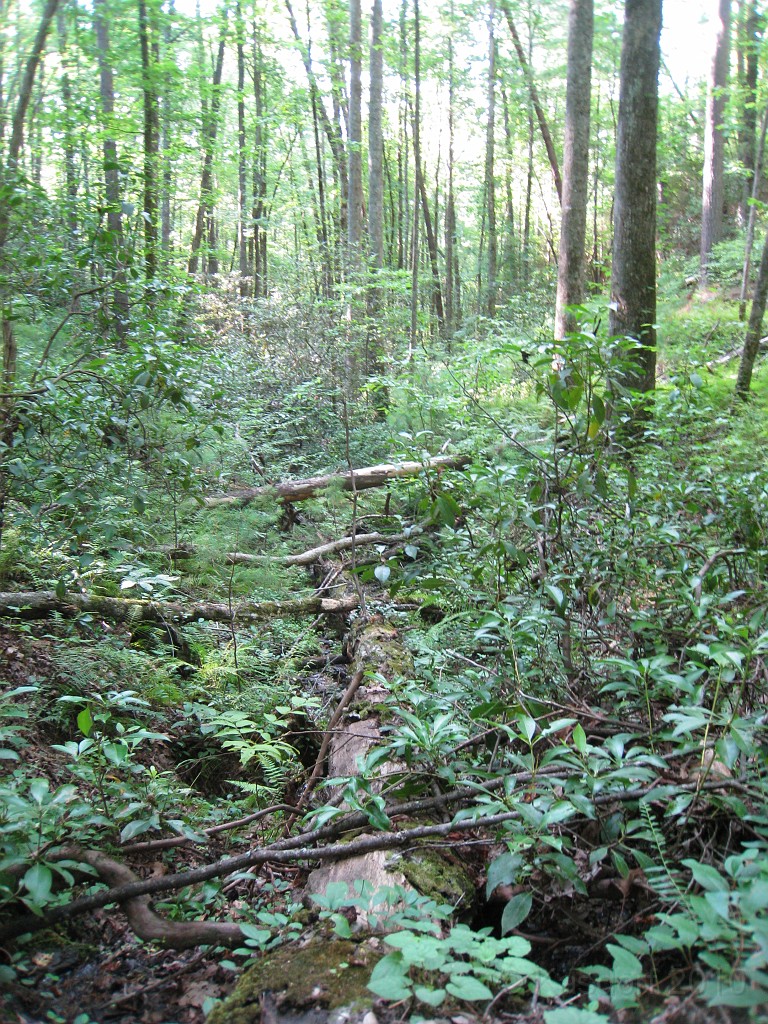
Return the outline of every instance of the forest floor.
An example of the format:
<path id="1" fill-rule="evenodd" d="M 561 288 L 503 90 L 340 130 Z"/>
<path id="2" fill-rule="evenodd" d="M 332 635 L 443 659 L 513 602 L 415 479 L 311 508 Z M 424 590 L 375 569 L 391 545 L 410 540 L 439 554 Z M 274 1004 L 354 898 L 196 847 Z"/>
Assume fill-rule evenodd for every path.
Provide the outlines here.
<path id="1" fill-rule="evenodd" d="M 764 1021 L 768 839 L 765 744 L 768 614 L 765 592 L 768 405 L 762 376 L 749 415 L 732 410 L 722 367 L 708 380 L 668 359 L 649 441 L 628 454 L 606 435 L 607 365 L 599 345 L 585 335 L 569 353 L 579 373 L 558 374 L 546 349 L 534 365 L 497 338 L 443 370 L 429 359 L 394 398 L 390 424 L 364 413 L 356 431 L 342 417 L 334 381 L 305 386 L 306 368 L 287 359 L 279 389 L 257 359 L 256 320 L 246 342 L 226 323 L 215 400 L 201 384 L 198 425 L 183 406 L 138 423 L 124 475 L 109 483 L 115 441 L 94 444 L 94 494 L 76 491 L 81 473 L 69 448 L 60 492 L 46 505 L 33 490 L 50 452 L 28 454 L 32 495 L 13 501 L 0 570 L 5 618 L 0 626 L 0 836 L 6 856 L 0 865 L 0 1024 L 295 1024 L 394 1024 L 411 1019 L 453 1024 L 721 1024 Z M 410 966 L 367 990 L 372 971 L 393 955 L 382 932 L 370 937 L 351 893 L 316 901 L 310 870 L 357 845 L 397 851 L 401 867 L 428 849 L 440 862 L 440 874 L 414 884 L 424 902 L 393 901 Z M 96 892 L 82 851 L 112 856 L 149 887 L 177 873 L 225 864 L 203 883 L 154 889 L 152 908 L 166 921 L 235 922 L 238 946 L 196 941 L 188 950 L 137 937 L 126 900 L 61 919 L 14 944 L 14 917 L 24 905 L 43 923 L 74 895 Z M 383 488 L 352 492 L 338 481 L 299 507 L 261 485 L 381 461 L 393 436 L 399 465 L 416 460 L 419 473 Z M 375 721 L 378 732 L 357 761 L 334 770 L 333 747 L 346 728 Z M 236 983 L 250 964 L 275 966 L 240 1013 Z M 339 978 L 363 975 L 361 993 L 340 1012 L 331 992 Z M 148 599 L 153 615 L 109 617 L 126 593 Z M 175 374 L 196 374 L 212 353 L 181 351 Z M 280 617 L 275 603 L 296 598 L 313 610 Z M 282 319 L 285 349 L 304 321 Z M 388 635 L 360 654 L 370 624 Z M 263 860 L 226 871 L 227 859 L 258 854 Z M 323 966 L 331 949 L 352 951 L 342 964 Z M 317 973 L 290 960 L 304 952 L 317 961 Z M 380 537 L 350 551 L 350 534 Z M 452 466 L 429 460 L 449 450 L 460 456 Z M 316 604 L 344 598 L 343 613 Z M 126 369 L 128 396 L 139 367 Z M 322 789 L 325 773 L 342 781 Z"/>

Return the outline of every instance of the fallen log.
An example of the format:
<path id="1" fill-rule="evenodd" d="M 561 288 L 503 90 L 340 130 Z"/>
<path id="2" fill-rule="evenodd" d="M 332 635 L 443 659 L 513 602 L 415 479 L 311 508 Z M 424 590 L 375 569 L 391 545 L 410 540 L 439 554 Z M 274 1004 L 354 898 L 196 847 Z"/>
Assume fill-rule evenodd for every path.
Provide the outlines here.
<path id="1" fill-rule="evenodd" d="M 234 605 L 212 602 L 185 604 L 176 602 L 105 597 L 90 594 L 72 593 L 59 597 L 53 591 L 0 593 L 0 616 L 12 616 L 24 619 L 39 619 L 56 612 L 69 619 L 85 613 L 92 614 L 107 620 L 135 625 L 141 622 L 182 625 L 201 620 L 224 623 L 249 623 L 298 614 L 346 614 L 358 606 L 358 597 L 352 594 L 336 599 L 324 597 L 314 594 L 293 600 L 254 602 L 242 602 Z"/>
<path id="2" fill-rule="evenodd" d="M 323 475 L 300 480 L 280 482 L 276 484 L 243 489 L 233 493 L 204 498 L 204 505 L 209 508 L 247 503 L 259 497 L 270 496 L 277 500 L 289 503 L 306 500 L 331 487 L 338 487 L 345 491 L 355 491 L 381 486 L 394 479 L 416 476 L 421 472 L 430 470 L 439 471 L 454 468 L 463 468 L 471 462 L 470 456 L 451 456 L 443 455 L 434 457 L 424 462 L 385 463 L 348 472 Z"/>
<path id="3" fill-rule="evenodd" d="M 416 537 L 424 531 L 421 527 L 413 527 L 409 532 L 391 535 L 379 533 L 360 534 L 331 541 L 293 555 L 276 556 L 255 555 L 239 552 L 228 552 L 225 557 L 228 564 L 255 564 L 267 561 L 275 561 L 287 566 L 307 566 L 328 556 L 351 548 L 375 544 L 391 545 L 400 543 Z"/>

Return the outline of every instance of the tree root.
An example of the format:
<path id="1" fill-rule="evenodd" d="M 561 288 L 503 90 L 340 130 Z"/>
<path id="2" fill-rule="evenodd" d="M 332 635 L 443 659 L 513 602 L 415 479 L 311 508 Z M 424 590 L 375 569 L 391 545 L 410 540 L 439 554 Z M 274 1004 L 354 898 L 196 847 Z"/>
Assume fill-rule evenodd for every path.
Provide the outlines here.
<path id="1" fill-rule="evenodd" d="M 171 921 L 161 916 L 152 909 L 149 895 L 139 895 L 122 900 L 121 906 L 131 928 L 140 939 L 169 948 L 181 950 L 204 945 L 235 947 L 243 943 L 244 937 L 239 925 L 231 922 L 190 921 L 186 922 Z M 140 879 L 130 868 L 98 851 L 88 850 L 76 845 L 71 845 L 62 848 L 57 854 L 57 859 L 69 859 L 88 864 L 96 871 L 100 879 L 113 891 L 142 884 Z"/>

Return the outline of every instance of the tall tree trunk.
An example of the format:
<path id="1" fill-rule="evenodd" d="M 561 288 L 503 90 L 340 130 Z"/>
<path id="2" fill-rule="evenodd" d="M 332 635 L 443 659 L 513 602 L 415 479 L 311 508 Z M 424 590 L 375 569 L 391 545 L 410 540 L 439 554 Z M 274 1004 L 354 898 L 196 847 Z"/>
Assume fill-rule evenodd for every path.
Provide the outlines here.
<path id="1" fill-rule="evenodd" d="M 761 130 L 755 157 L 755 165 L 751 190 L 752 203 L 749 205 L 741 286 L 740 291 L 739 314 L 739 320 L 743 322 L 746 310 L 746 299 L 749 281 L 757 213 L 757 203 L 762 175 L 766 138 L 768 130 L 768 108 L 767 106 L 762 118 Z"/>
<path id="2" fill-rule="evenodd" d="M 583 302 L 585 283 L 584 261 L 585 255 L 587 208 L 589 185 L 589 156 L 592 52 L 593 42 L 593 0 L 571 0 L 569 18 L 563 193 L 555 323 L 555 339 L 561 339 L 577 329 L 577 322 L 568 309 Z"/>
<path id="3" fill-rule="evenodd" d="M 452 33 L 449 32 L 447 39 L 449 96 L 448 103 L 448 180 L 445 211 L 445 262 L 446 266 L 445 283 L 445 331 L 449 342 L 456 330 L 459 314 L 458 291 L 458 252 L 456 234 L 456 219 L 454 185 L 455 81 L 454 51 Z M 450 0 L 450 22 L 453 23 L 455 12 L 454 0 Z"/>
<path id="4" fill-rule="evenodd" d="M 115 329 L 119 337 L 124 340 L 129 327 L 130 307 L 126 284 L 125 267 L 126 260 L 122 221 L 122 207 L 120 189 L 120 176 L 117 145 L 114 135 L 114 79 L 111 58 L 107 19 L 104 0 L 94 0 L 93 11 L 99 73 L 99 88 L 101 109 L 104 123 L 102 147 L 107 228 L 115 257 L 116 267 L 112 307 Z"/>
<path id="5" fill-rule="evenodd" d="M 704 162 L 702 200 L 702 223 L 700 253 L 700 288 L 707 289 L 709 281 L 709 262 L 713 246 L 721 239 L 723 224 L 724 184 L 724 133 L 723 122 L 725 110 L 728 72 L 731 0 L 719 0 L 715 51 L 712 62 L 708 90 L 704 145 Z"/>
<path id="6" fill-rule="evenodd" d="M 363 231 L 363 185 L 362 162 L 362 25 L 361 0 L 349 0 L 350 38 L 349 42 L 350 60 L 350 87 L 348 143 L 348 204 L 347 265 L 352 275 L 359 270 L 362 253 Z"/>
<path id="7" fill-rule="evenodd" d="M 77 142 L 75 134 L 76 117 L 71 88 L 66 18 L 61 6 L 57 12 L 57 33 L 61 67 L 60 84 L 63 107 L 63 137 L 66 207 L 67 243 L 70 249 L 74 247 L 78 230 L 78 217 L 77 202 L 78 194 L 77 171 Z"/>
<path id="8" fill-rule="evenodd" d="M 199 251 L 205 236 L 210 247 L 212 237 L 215 244 L 215 227 L 213 217 L 213 163 L 219 123 L 219 114 L 221 102 L 221 86 L 227 30 L 227 9 L 222 12 L 222 25 L 216 61 L 214 69 L 210 104 L 204 102 L 202 108 L 202 141 L 204 154 L 200 190 L 200 200 L 197 212 L 190 257 L 188 263 L 188 273 L 193 274 L 197 272 Z"/>
<path id="9" fill-rule="evenodd" d="M 0 548 L 3 538 L 8 478 L 3 456 L 4 451 L 10 450 L 17 427 L 13 395 L 16 379 L 18 353 L 12 321 L 5 313 L 11 298 L 0 293 L 0 334 L 2 338 L 2 396 L 0 400 Z M 37 70 L 43 56 L 48 33 L 58 5 L 58 0 L 47 0 L 36 35 L 21 78 L 5 164 L 0 170 L 0 184 L 10 182 L 16 175 L 20 153 L 22 149 L 25 119 L 32 95 Z M 10 229 L 10 204 L 0 202 L 0 256 L 7 243 Z"/>
<path id="10" fill-rule="evenodd" d="M 421 96 L 420 39 L 421 33 L 419 4 L 418 0 L 414 0 L 414 82 L 413 141 L 415 190 L 414 201 L 414 220 L 416 208 L 420 201 L 423 217 L 432 277 L 432 298 L 438 322 L 439 328 L 442 332 L 444 320 L 444 314 L 438 262 L 437 242 L 433 226 L 428 196 L 424 179 L 421 153 L 420 110 Z M 418 260 L 414 260 L 414 265 L 418 266 Z M 414 231 L 414 241 L 418 237 Z"/>
<path id="11" fill-rule="evenodd" d="M 738 372 L 735 390 L 737 397 L 746 400 L 750 389 L 754 366 L 759 349 L 761 331 L 768 295 L 768 236 L 764 245 L 754 293 L 748 326 Z"/>
<path id="12" fill-rule="evenodd" d="M 158 216 L 159 107 L 157 89 L 157 70 L 159 62 L 159 51 L 157 10 L 153 8 L 150 20 L 146 0 L 138 0 L 139 28 L 142 68 L 144 158 L 143 179 L 144 262 L 146 279 L 151 282 L 157 276 Z"/>
<path id="13" fill-rule="evenodd" d="M 558 198 L 562 201 L 562 181 L 556 152 L 545 113 L 539 97 L 532 70 L 519 37 L 508 0 L 501 0 L 501 8 L 504 12 L 521 68 L 525 76 L 532 105 L 534 109 L 547 154 Z"/>
<path id="14" fill-rule="evenodd" d="M 171 157 L 172 115 L 171 104 L 172 82 L 172 74 L 169 70 L 164 76 L 162 101 L 160 109 L 161 125 L 160 150 L 161 154 L 160 159 L 162 183 L 160 201 L 160 247 L 163 254 L 169 254 L 171 250 L 172 218 L 172 206 L 171 199 L 173 188 L 173 171 Z M 166 55 L 170 52 L 171 40 L 171 17 L 174 11 L 174 0 L 170 0 L 168 15 L 163 22 L 163 37 L 164 51 Z"/>
<path id="15" fill-rule="evenodd" d="M 339 126 L 335 127 L 328 115 L 322 102 L 322 97 L 312 65 L 310 54 L 301 37 L 291 4 L 290 0 L 285 0 L 285 5 L 288 12 L 291 29 L 298 46 L 311 91 L 315 96 L 318 108 L 318 115 L 332 153 L 336 172 L 339 179 L 341 194 L 346 197 L 348 192 L 347 169 L 343 142 Z"/>
<path id="16" fill-rule="evenodd" d="M 488 65 L 486 129 L 484 207 L 487 214 L 487 274 L 484 312 L 490 318 L 494 318 L 496 311 L 496 303 L 498 267 L 498 246 L 496 214 L 495 161 L 496 64 L 496 45 L 494 25 L 496 11 L 494 0 L 491 0 L 488 15 Z"/>
<path id="17" fill-rule="evenodd" d="M 621 383 L 640 392 L 650 392 L 655 388 L 656 254 L 656 153 L 658 96 L 659 40 L 661 25 L 661 0 L 625 0 L 625 17 L 622 42 L 619 109 L 617 129 L 610 334 L 634 338 L 641 346 L 635 354 L 632 367 Z"/>
<path id="18" fill-rule="evenodd" d="M 373 278 L 368 293 L 368 317 L 374 317 L 380 307 L 381 295 L 379 276 L 384 264 L 384 173 L 383 162 L 384 154 L 382 116 L 383 92 L 383 56 L 382 41 L 383 21 L 382 0 L 373 0 L 371 15 L 369 101 L 368 120 L 368 236 L 369 265 Z"/>
<path id="19" fill-rule="evenodd" d="M 264 113 L 265 78 L 263 68 L 263 59 L 260 29 L 254 17 L 252 32 L 253 79 L 255 110 L 254 145 L 252 181 L 252 234 L 253 258 L 252 262 L 253 284 L 253 293 L 255 297 L 265 297 L 267 293 L 267 229 L 265 221 L 267 214 L 267 134 Z"/>
<path id="20" fill-rule="evenodd" d="M 245 33 L 241 3 L 237 2 L 236 7 L 237 66 L 237 107 L 238 129 L 238 213 L 237 236 L 239 292 L 242 297 L 249 294 L 247 238 L 246 145 L 245 112 Z"/>
<path id="21" fill-rule="evenodd" d="M 749 213 L 749 203 L 757 160 L 757 95 L 760 41 L 764 26 L 764 18 L 760 15 L 758 0 L 741 0 L 737 38 L 737 50 L 739 74 L 739 116 L 738 135 L 739 158 L 744 176 L 739 202 L 738 218 L 741 225 L 747 224 Z"/>

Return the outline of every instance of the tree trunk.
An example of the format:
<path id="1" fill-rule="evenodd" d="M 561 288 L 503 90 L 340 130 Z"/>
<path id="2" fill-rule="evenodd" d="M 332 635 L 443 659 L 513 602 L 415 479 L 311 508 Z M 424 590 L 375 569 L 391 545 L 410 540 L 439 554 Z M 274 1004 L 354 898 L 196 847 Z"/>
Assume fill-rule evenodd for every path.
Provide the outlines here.
<path id="1" fill-rule="evenodd" d="M 311 92 L 315 95 L 318 108 L 318 114 L 333 156 L 335 169 L 339 179 L 341 195 L 347 196 L 348 192 L 347 170 L 342 137 L 339 126 L 334 126 L 325 109 L 312 65 L 310 55 L 301 38 L 291 4 L 290 0 L 285 0 L 285 4 L 289 17 L 291 29 L 298 46 L 307 77 Z"/>
<path id="2" fill-rule="evenodd" d="M 768 295 L 768 236 L 764 245 L 754 293 L 748 326 L 738 372 L 735 390 L 736 395 L 745 401 L 749 393 L 754 366 L 759 348 L 761 331 Z"/>
<path id="3" fill-rule="evenodd" d="M 222 12 L 222 22 L 221 33 L 213 76 L 210 106 L 204 99 L 202 106 L 202 144 L 204 154 L 200 190 L 200 197 L 188 266 L 188 274 L 196 274 L 198 266 L 198 256 L 204 237 L 208 237 L 209 247 L 212 234 L 215 242 L 215 230 L 213 220 L 213 163 L 219 120 L 219 113 L 221 101 L 221 86 L 227 30 L 227 9 Z"/>
<path id="4" fill-rule="evenodd" d="M 10 304 L 10 297 L 0 293 L 0 333 L 2 337 L 2 389 L 4 397 L 0 398 L 0 548 L 4 531 L 7 485 L 7 470 L 4 463 L 3 452 L 11 449 L 16 428 L 13 393 L 15 385 L 18 354 L 16 340 L 11 319 L 6 316 L 6 303 Z M 32 94 L 37 70 L 42 58 L 48 33 L 58 5 L 58 0 L 47 0 L 32 47 L 22 76 L 12 123 L 12 127 L 5 167 L 0 168 L 0 185 L 10 181 L 16 176 L 18 162 L 22 147 L 25 120 Z M 10 229 L 10 204 L 0 202 L 0 256 L 7 243 Z"/>
<path id="5" fill-rule="evenodd" d="M 104 182 L 104 195 L 106 210 L 107 228 L 116 263 L 113 303 L 114 328 L 121 341 L 126 338 L 129 325 L 130 309 L 124 266 L 126 262 L 122 220 L 122 207 L 120 189 L 120 177 L 117 144 L 113 134 L 114 96 L 114 84 L 107 19 L 104 0 L 94 0 L 93 13 L 98 62 L 100 103 L 104 124 L 102 147 Z"/>
<path id="6" fill-rule="evenodd" d="M 248 198 L 246 194 L 246 66 L 245 45 L 245 27 L 243 23 L 243 8 L 239 2 L 236 7 L 236 28 L 238 39 L 238 271 L 240 278 L 239 291 L 241 295 L 248 295 L 250 290 L 248 286 L 248 234 L 246 223 L 248 216 Z"/>
<path id="7" fill-rule="evenodd" d="M 351 274 L 359 272 L 362 253 L 363 231 L 362 121 L 362 25 L 361 0 L 349 0 L 350 36 L 349 44 L 350 56 L 350 86 L 348 152 L 349 169 L 348 190 L 348 256 L 347 263 Z"/>
<path id="8" fill-rule="evenodd" d="M 66 207 L 67 243 L 70 249 L 75 246 L 78 228 L 78 213 L 77 206 L 78 190 L 76 165 L 77 161 L 77 151 L 76 138 L 74 130 L 77 123 L 77 115 L 74 108 L 69 71 L 69 60 L 66 18 L 63 10 L 59 8 L 57 12 L 57 33 L 61 65 L 60 84 L 63 107 L 63 137 Z"/>
<path id="9" fill-rule="evenodd" d="M 157 10 L 153 8 L 151 20 L 148 13 L 147 0 L 138 0 L 139 30 L 142 68 L 143 118 L 144 157 L 143 180 L 144 263 L 146 280 L 153 281 L 157 274 L 158 227 L 157 223 L 158 199 L 159 110 L 157 88 L 157 69 L 159 62 L 159 52 Z"/>
<path id="10" fill-rule="evenodd" d="M 626 0 L 621 59 L 619 109 L 617 131 L 610 334 L 634 338 L 641 346 L 635 355 L 632 367 L 621 382 L 625 387 L 648 393 L 655 388 L 656 254 L 656 152 L 658 99 L 659 41 L 661 22 L 661 0 Z"/>
<path id="11" fill-rule="evenodd" d="M 384 234 L 383 229 L 384 199 L 382 106 L 383 98 L 382 0 L 373 0 L 371 20 L 370 71 L 368 133 L 369 142 L 368 213 L 369 264 L 374 273 L 384 267 Z M 376 300 L 374 307 L 379 306 Z"/>
<path id="12" fill-rule="evenodd" d="M 439 473 L 449 468 L 463 468 L 472 460 L 466 456 L 435 456 L 424 463 L 418 462 L 387 463 L 356 469 L 351 472 L 339 473 L 240 490 L 235 493 L 205 499 L 205 507 L 245 504 L 259 497 L 271 497 L 288 503 L 306 500 L 331 487 L 347 491 L 356 491 L 382 486 L 395 479 L 417 476 L 422 472 L 433 470 Z"/>
<path id="13" fill-rule="evenodd" d="M 495 160 L 496 61 L 496 43 L 494 29 L 495 11 L 495 1 L 491 0 L 488 17 L 488 69 L 487 92 L 487 116 L 486 127 L 484 208 L 487 215 L 487 274 L 484 312 L 490 319 L 494 318 L 496 311 L 497 277 L 498 273 L 498 243 L 496 217 Z"/>
<path id="14" fill-rule="evenodd" d="M 758 159 L 757 146 L 757 94 L 760 44 L 763 28 L 763 18 L 759 11 L 758 0 L 741 0 L 737 44 L 739 76 L 739 116 L 738 135 L 739 157 L 744 177 L 739 202 L 738 218 L 741 225 L 747 224 L 749 215 L 749 199 L 752 193 L 752 184 Z"/>
<path id="15" fill-rule="evenodd" d="M 739 321 L 744 321 L 746 309 L 746 296 L 748 290 L 757 213 L 757 202 L 761 181 L 766 138 L 766 134 L 768 130 L 768 106 L 763 115 L 760 136 L 756 153 L 751 193 L 752 202 L 749 206 L 745 244 L 745 249 L 740 292 L 739 313 Z"/>
<path id="16" fill-rule="evenodd" d="M 531 67 L 521 43 L 514 21 L 508 0 L 501 0 L 501 7 L 504 12 L 520 65 L 526 79 L 531 102 L 535 112 L 548 157 L 558 198 L 562 201 L 562 183 L 558 160 L 548 123 L 537 90 Z"/>
<path id="17" fill-rule="evenodd" d="M 583 302 L 585 283 L 584 265 L 588 192 L 592 49 L 593 43 L 593 0 L 571 0 L 569 22 L 563 193 L 555 323 L 555 339 L 561 339 L 577 329 L 576 319 L 568 309 Z"/>
<path id="18" fill-rule="evenodd" d="M 702 203 L 702 222 L 700 256 L 700 289 L 707 289 L 709 281 L 709 262 L 713 246 L 721 239 L 723 224 L 724 184 L 724 130 L 723 125 L 728 77 L 730 13 L 731 0 L 719 0 L 716 43 L 711 68 L 707 99 L 704 147 L 704 161 Z"/>
<path id="19" fill-rule="evenodd" d="M 161 105 L 161 130 L 160 147 L 161 153 L 160 162 L 162 170 L 162 184 L 160 202 L 160 247 L 163 254 L 169 254 L 171 250 L 172 218 L 172 207 L 171 198 L 174 186 L 173 170 L 170 152 L 171 148 L 172 125 L 171 96 L 173 78 L 171 72 L 166 72 L 163 83 L 164 87 Z M 170 0 L 168 15 L 165 19 L 163 27 L 164 54 L 170 53 L 171 39 L 171 18 L 174 8 L 174 0 Z"/>
<path id="20" fill-rule="evenodd" d="M 263 71 L 263 60 L 260 30 L 254 18 L 252 34 L 253 75 L 255 110 L 254 144 L 252 186 L 253 253 L 252 257 L 253 293 L 255 297 L 265 297 L 267 293 L 267 229 L 266 225 L 267 209 L 267 134 L 264 116 L 265 77 Z"/>

